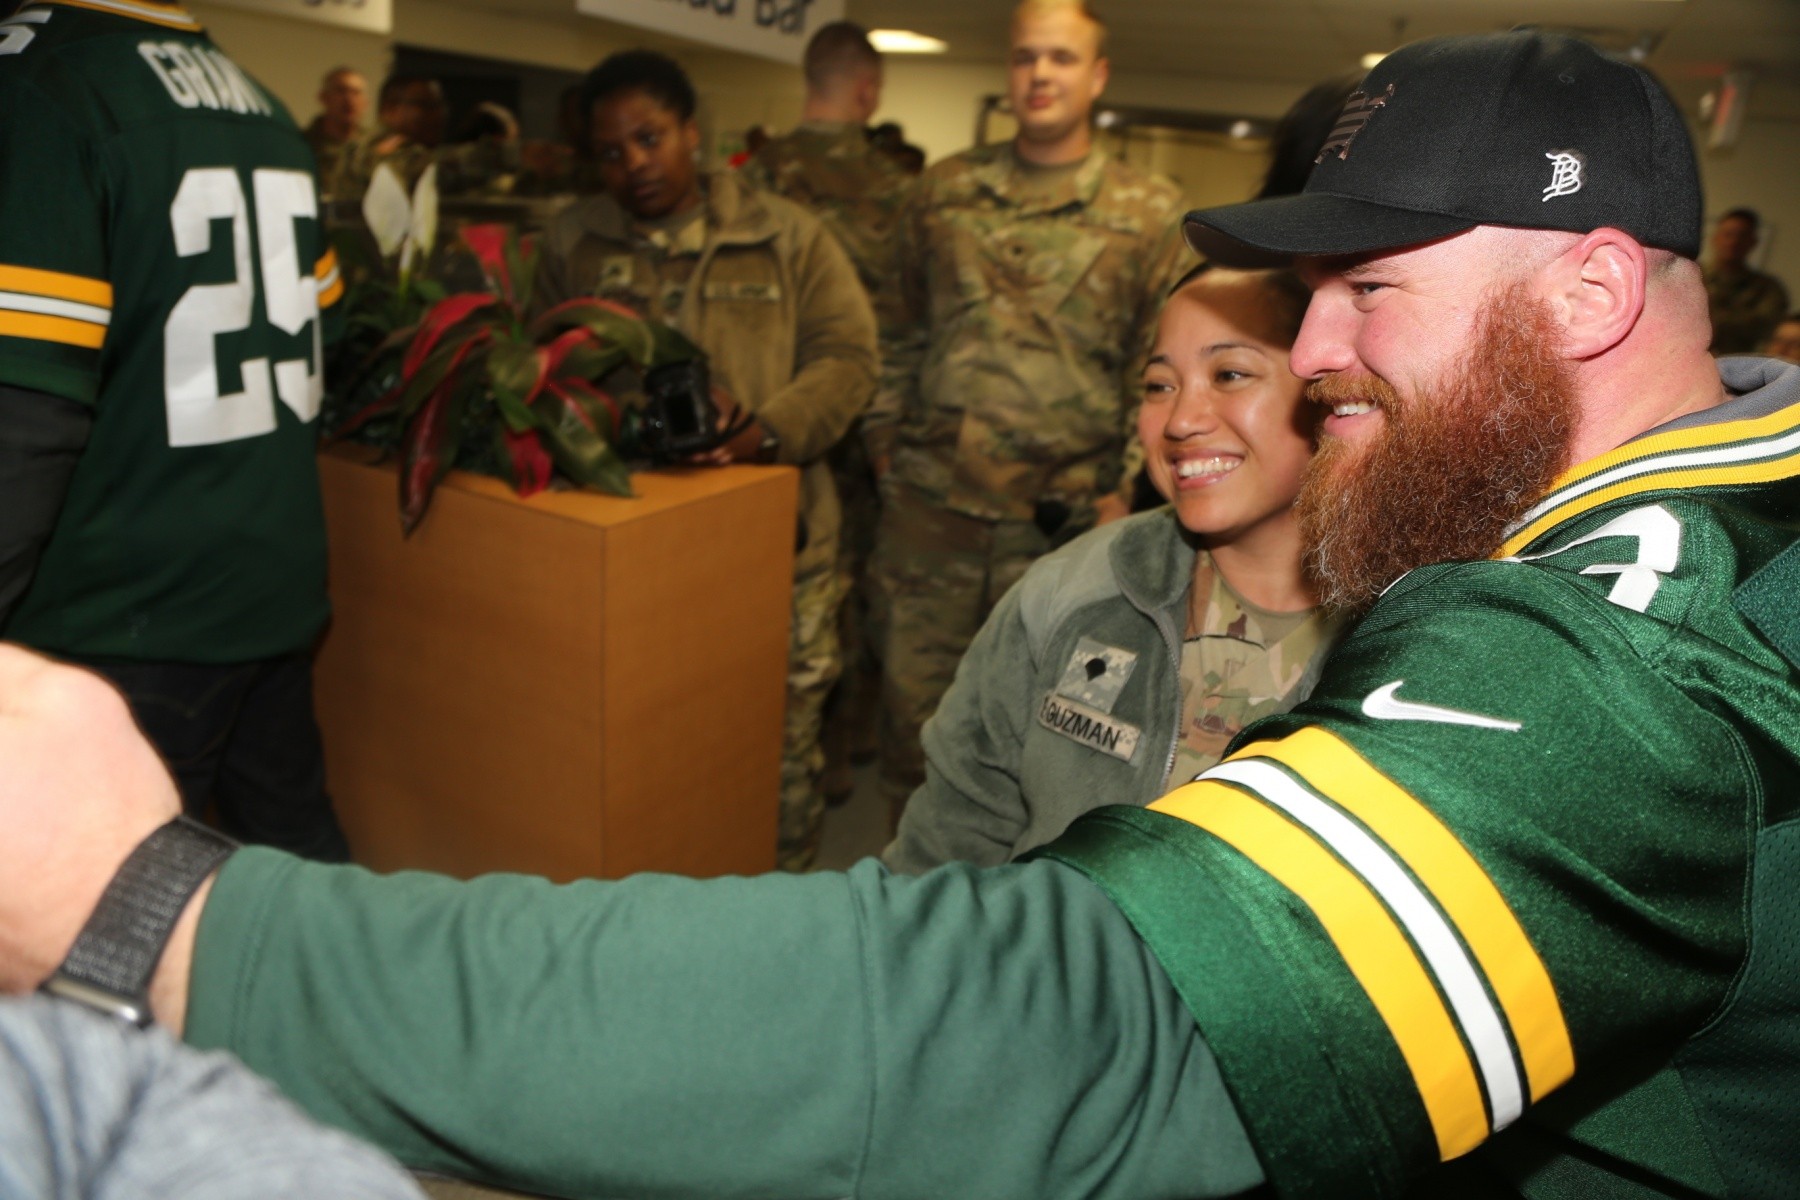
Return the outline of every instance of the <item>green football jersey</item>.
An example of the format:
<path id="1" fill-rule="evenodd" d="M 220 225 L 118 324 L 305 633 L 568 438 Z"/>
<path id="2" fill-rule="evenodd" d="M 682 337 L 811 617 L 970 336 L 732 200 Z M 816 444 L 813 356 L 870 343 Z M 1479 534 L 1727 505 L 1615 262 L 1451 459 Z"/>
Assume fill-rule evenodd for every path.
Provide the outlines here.
<path id="1" fill-rule="evenodd" d="M 321 387 L 321 314 L 343 291 L 318 218 L 310 152 L 285 109 L 211 43 L 182 8 L 139 0 L 53 0 L 31 5 L 0 24 L 0 367 L 0 383 L 56 394 L 93 407 L 93 430 L 32 583 L 2 633 L 12 640 L 79 657 L 218 663 L 250 660 L 307 648 L 327 618 L 323 520 L 314 454 Z"/>
<path id="2" fill-rule="evenodd" d="M 1147 809 L 1100 809 L 1047 852 L 1089 874 L 1119 904 L 1169 973 L 1217 1057 L 1271 1183 L 1281 1197 L 1419 1194 L 1434 1196 L 1800 1195 L 1800 844 L 1800 370 L 1741 359 L 1722 366 L 1738 399 L 1665 427 L 1568 473 L 1492 561 L 1424 567 L 1396 582 L 1338 649 L 1308 703 L 1246 729 L 1219 765 Z"/>

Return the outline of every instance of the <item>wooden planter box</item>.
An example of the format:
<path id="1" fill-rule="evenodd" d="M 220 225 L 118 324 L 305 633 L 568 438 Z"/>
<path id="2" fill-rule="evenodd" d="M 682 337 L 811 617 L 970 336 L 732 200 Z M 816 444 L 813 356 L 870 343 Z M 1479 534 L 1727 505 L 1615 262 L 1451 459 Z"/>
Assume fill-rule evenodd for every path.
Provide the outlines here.
<path id="1" fill-rule="evenodd" d="M 369 465 L 367 450 L 339 447 L 320 456 L 335 615 L 316 662 L 316 691 L 330 786 L 358 861 L 379 870 L 422 868 L 464 876 L 503 869 L 565 879 L 656 870 L 703 876 L 767 871 L 774 862 L 797 481 L 791 468 L 738 467 L 639 474 L 634 500 L 568 491 L 519 500 L 501 481 L 454 473 L 410 540 L 398 532 L 396 467 Z"/>

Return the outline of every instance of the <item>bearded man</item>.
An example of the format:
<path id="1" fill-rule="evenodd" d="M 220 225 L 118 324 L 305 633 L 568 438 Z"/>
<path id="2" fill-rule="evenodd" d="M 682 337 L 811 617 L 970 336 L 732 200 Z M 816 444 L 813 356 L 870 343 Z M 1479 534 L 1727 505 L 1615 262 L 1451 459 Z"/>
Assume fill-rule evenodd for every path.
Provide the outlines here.
<path id="1" fill-rule="evenodd" d="M 1800 1195 L 1791 1119 L 1800 1106 L 1800 819 L 1800 368 L 1707 358 L 1697 169 L 1680 116 L 1650 75 L 1565 37 L 1522 33 L 1421 42 L 1386 58 L 1350 103 L 1304 195 L 1191 215 L 1188 238 L 1218 261 L 1297 258 L 1316 291 L 1292 359 L 1333 412 L 1306 502 L 1318 573 L 1337 602 L 1368 609 L 1306 704 L 1245 729 L 1222 764 L 1151 806 L 1092 812 L 1031 863 L 894 878 L 870 861 L 843 875 L 694 882 L 650 877 L 556 888 L 524 879 L 381 878 L 245 848 L 223 866 L 171 864 L 148 842 L 76 937 L 126 850 L 175 812 L 174 798 L 99 682 L 16 653 L 0 656 L 0 985 L 35 985 L 77 943 L 52 986 L 94 1000 L 139 994 L 159 937 L 181 913 L 150 1002 L 195 1043 L 231 1048 L 319 1115 L 378 1140 L 408 1162 L 564 1194 L 1194 1198 L 1267 1187 L 1278 1197 Z M 95 982 L 94 952 L 151 869 L 166 885 L 132 976 Z"/>

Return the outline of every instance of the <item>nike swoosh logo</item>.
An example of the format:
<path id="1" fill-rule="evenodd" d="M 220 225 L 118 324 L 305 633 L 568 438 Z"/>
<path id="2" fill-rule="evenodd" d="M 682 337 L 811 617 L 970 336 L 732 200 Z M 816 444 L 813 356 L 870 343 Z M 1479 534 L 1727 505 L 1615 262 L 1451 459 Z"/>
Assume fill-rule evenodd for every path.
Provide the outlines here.
<path id="1" fill-rule="evenodd" d="M 1369 717 L 1386 720 L 1410 720 L 1469 726 L 1515 732 L 1522 728 L 1522 723 L 1445 707 L 1402 700 L 1395 695 L 1403 685 L 1405 680 L 1397 680 L 1373 691 L 1363 700 L 1362 711 Z"/>

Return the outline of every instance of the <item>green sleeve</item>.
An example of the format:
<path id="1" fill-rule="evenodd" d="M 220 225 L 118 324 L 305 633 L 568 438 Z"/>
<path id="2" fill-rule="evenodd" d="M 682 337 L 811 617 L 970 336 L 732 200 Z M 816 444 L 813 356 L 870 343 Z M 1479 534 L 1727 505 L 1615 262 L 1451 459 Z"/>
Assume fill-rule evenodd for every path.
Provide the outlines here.
<path id="1" fill-rule="evenodd" d="M 0 74 L 0 112 L 14 115 L 0 121 L 0 180 L 21 181 L 0 188 L 0 384 L 49 394 L 92 406 L 100 388 L 102 347 L 112 318 L 113 284 L 106 243 L 109 220 L 103 172 L 92 139 L 70 107 L 79 101 L 76 86 L 38 86 L 32 78 Z M 8 65 L 21 72 L 21 58 Z"/>
<path id="2" fill-rule="evenodd" d="M 384 877 L 246 848 L 221 873 L 201 924 L 186 1032 L 193 1043 L 232 1050 L 323 1120 L 373 1139 L 410 1164 L 562 1195 L 831 1197 L 1197 1197 L 1237 1193 L 1262 1179 L 1208 1050 L 1167 979 L 1115 908 L 1079 874 L 1047 861 L 984 872 L 953 866 L 916 879 L 892 876 L 870 861 L 849 873 L 695 881 L 659 875 L 561 886 L 509 875 L 463 883 L 415 873 Z"/>
<path id="3" fill-rule="evenodd" d="M 1029 819 L 1021 783 L 1023 745 L 1029 724 L 1036 661 L 1023 614 L 1022 589 L 1042 579 L 1045 566 L 1034 566 L 1032 573 L 1008 591 L 981 628 L 959 665 L 955 678 L 923 732 L 927 778 L 907 801 L 895 838 L 880 856 L 894 872 L 922 873 L 949 861 L 994 867 L 1013 858 Z"/>
<path id="4" fill-rule="evenodd" d="M 1317 691 L 1295 711 L 1247 727 L 1224 762 L 1146 809 L 1106 808 L 1081 820 L 1046 853 L 1089 872 L 1122 907 L 1188 998 L 1280 1196 L 1400 1195 L 1426 1169 L 1469 1153 L 1517 1122 L 1532 1123 L 1535 1104 L 1569 1083 L 1582 1087 L 1663 1060 L 1717 1010 L 1745 953 L 1744 897 L 1761 786 L 1730 703 L 1770 688 L 1773 664 L 1748 657 L 1749 645 L 1694 637 L 1696 611 L 1718 607 L 1705 572 L 1679 570 L 1661 581 L 1648 617 L 1604 598 L 1614 578 L 1580 569 L 1621 560 L 1619 538 L 1607 538 L 1562 555 L 1562 570 L 1498 562 L 1423 567 L 1398 582 L 1331 657 Z M 1706 540 L 1693 521 L 1686 540 Z"/>

